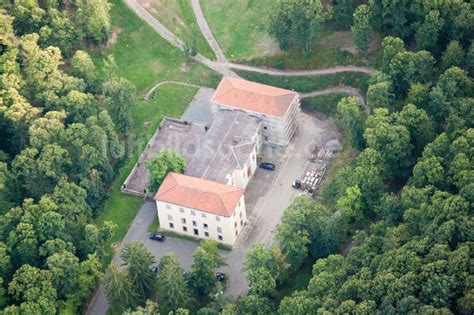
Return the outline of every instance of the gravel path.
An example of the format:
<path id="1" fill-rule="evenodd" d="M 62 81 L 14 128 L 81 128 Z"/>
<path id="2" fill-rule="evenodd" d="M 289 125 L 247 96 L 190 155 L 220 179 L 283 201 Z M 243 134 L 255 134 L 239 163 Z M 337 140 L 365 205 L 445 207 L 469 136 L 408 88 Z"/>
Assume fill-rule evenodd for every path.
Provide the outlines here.
<path id="1" fill-rule="evenodd" d="M 204 16 L 198 0 L 192 0 L 191 2 L 194 13 L 195 13 L 197 22 L 204 36 L 215 53 L 218 61 L 213 61 L 200 54 L 196 55 L 194 59 L 204 64 L 215 71 L 225 76 L 230 76 L 239 77 L 231 69 L 236 69 L 256 72 L 264 74 L 286 76 L 309 76 L 331 74 L 342 72 L 361 72 L 371 75 L 374 73 L 374 69 L 368 67 L 348 66 L 338 66 L 326 69 L 308 70 L 282 70 L 266 68 L 262 68 L 239 64 L 231 63 L 226 58 L 216 40 Z M 142 19 L 148 24 L 162 37 L 176 47 L 183 49 L 184 45 L 183 41 L 170 31 L 149 13 L 135 0 L 125 0 L 126 4 Z"/>
<path id="2" fill-rule="evenodd" d="M 229 63 L 213 34 L 205 18 L 202 10 L 200 4 L 199 0 L 191 0 L 191 4 L 199 27 L 202 33 L 207 41 L 209 45 L 213 50 L 217 58 L 217 62 Z"/>
<path id="3" fill-rule="evenodd" d="M 358 72 L 365 73 L 371 75 L 373 74 L 375 70 L 371 68 L 367 67 L 351 66 L 353 65 L 343 66 L 338 66 L 330 68 L 323 69 L 307 70 L 281 70 L 277 69 L 256 67 L 247 65 L 231 63 L 230 67 L 234 69 L 241 70 L 249 71 L 278 76 L 313 76 L 318 75 L 333 74 L 341 72 Z"/>
<path id="4" fill-rule="evenodd" d="M 339 93 L 346 93 L 352 96 L 354 96 L 358 97 L 362 108 L 368 113 L 370 113 L 370 109 L 365 102 L 363 95 L 359 92 L 361 91 L 357 89 L 349 86 L 341 85 L 342 86 L 338 86 L 325 89 L 311 92 L 307 93 L 300 93 L 301 98 L 305 98 L 328 94 L 341 92 Z"/>
<path id="5" fill-rule="evenodd" d="M 162 81 L 154 86 L 145 94 L 144 99 L 147 100 L 148 100 L 153 97 L 156 90 L 163 85 L 170 84 L 185 86 L 189 87 L 200 88 L 208 88 L 203 86 L 193 84 L 176 81 Z"/>

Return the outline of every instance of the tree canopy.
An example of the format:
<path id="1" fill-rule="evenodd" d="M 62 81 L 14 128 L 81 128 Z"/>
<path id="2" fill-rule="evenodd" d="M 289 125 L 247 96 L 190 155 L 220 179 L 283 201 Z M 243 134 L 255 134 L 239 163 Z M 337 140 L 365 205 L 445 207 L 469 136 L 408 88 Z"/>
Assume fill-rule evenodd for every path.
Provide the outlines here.
<path id="1" fill-rule="evenodd" d="M 185 171 L 186 165 L 186 160 L 180 155 L 168 149 L 165 149 L 158 154 L 155 158 L 151 159 L 146 162 L 146 166 L 150 173 L 150 177 L 149 181 L 148 190 L 154 193 L 159 187 L 169 172 L 182 173 Z"/>

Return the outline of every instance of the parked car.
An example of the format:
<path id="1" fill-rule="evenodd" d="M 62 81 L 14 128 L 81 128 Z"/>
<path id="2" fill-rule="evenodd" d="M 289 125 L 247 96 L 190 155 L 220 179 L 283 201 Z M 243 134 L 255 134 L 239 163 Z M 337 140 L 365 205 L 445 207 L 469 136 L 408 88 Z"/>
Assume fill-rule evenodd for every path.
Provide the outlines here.
<path id="1" fill-rule="evenodd" d="M 260 168 L 268 170 L 273 171 L 277 168 L 276 167 L 274 164 L 267 162 L 263 162 L 259 164 L 259 166 Z"/>
<path id="2" fill-rule="evenodd" d="M 158 272 L 158 268 L 159 268 L 157 264 L 155 263 L 151 265 L 150 268 L 151 271 L 156 274 Z"/>
<path id="3" fill-rule="evenodd" d="M 165 241 L 166 238 L 165 235 L 164 235 L 157 233 L 152 233 L 149 235 L 149 239 L 161 242 Z"/>
<path id="4" fill-rule="evenodd" d="M 217 281 L 220 282 L 222 282 L 226 280 L 226 274 L 222 272 L 216 272 L 215 276 Z"/>

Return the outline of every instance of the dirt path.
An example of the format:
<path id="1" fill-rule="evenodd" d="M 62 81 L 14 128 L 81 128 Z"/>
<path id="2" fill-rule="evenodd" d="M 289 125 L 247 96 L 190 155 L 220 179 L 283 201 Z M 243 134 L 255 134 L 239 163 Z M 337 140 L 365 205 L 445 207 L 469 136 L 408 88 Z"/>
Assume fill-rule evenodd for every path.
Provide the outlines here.
<path id="1" fill-rule="evenodd" d="M 217 41 L 214 36 L 205 18 L 202 10 L 200 4 L 199 0 L 191 0 L 191 4 L 199 27 L 202 33 L 215 54 L 218 62 L 229 63 Z"/>
<path id="2" fill-rule="evenodd" d="M 148 100 L 153 97 L 156 90 L 163 85 L 170 84 L 185 86 L 189 87 L 200 88 L 206 88 L 206 87 L 198 85 L 192 84 L 176 81 L 162 81 L 154 86 L 145 94 L 144 99 L 147 100 Z"/>
<path id="3" fill-rule="evenodd" d="M 375 70 L 371 68 L 367 67 L 362 67 L 350 65 L 346 66 L 337 66 L 330 68 L 323 69 L 305 70 L 281 70 L 277 69 L 256 67 L 247 65 L 231 63 L 230 67 L 234 69 L 254 72 L 278 76 L 313 76 L 318 75 L 333 74 L 341 72 L 358 72 L 367 74 L 372 75 Z"/>
<path id="4" fill-rule="evenodd" d="M 366 67 L 350 66 L 338 66 L 326 69 L 308 70 L 281 70 L 255 67 L 246 65 L 231 63 L 226 58 L 216 40 L 203 14 L 200 4 L 198 0 L 192 0 L 191 2 L 199 27 L 210 46 L 214 51 L 218 61 L 213 61 L 199 54 L 193 58 L 217 72 L 225 76 L 230 76 L 239 77 L 232 69 L 237 69 L 256 72 L 264 74 L 286 76 L 310 76 L 328 74 L 332 74 L 340 72 L 359 72 L 371 75 L 374 73 L 374 69 Z M 162 37 L 176 47 L 183 49 L 184 45 L 183 41 L 170 31 L 149 13 L 135 0 L 125 0 L 125 2 L 135 13 L 155 30 Z"/>
<path id="5" fill-rule="evenodd" d="M 346 93 L 349 95 L 358 97 L 362 108 L 368 113 L 370 113 L 370 109 L 365 102 L 365 100 L 363 96 L 358 89 L 349 86 L 341 85 L 342 86 L 338 86 L 316 91 L 305 93 L 300 93 L 301 98 L 305 98 L 317 96 L 326 94 L 335 93 Z"/>

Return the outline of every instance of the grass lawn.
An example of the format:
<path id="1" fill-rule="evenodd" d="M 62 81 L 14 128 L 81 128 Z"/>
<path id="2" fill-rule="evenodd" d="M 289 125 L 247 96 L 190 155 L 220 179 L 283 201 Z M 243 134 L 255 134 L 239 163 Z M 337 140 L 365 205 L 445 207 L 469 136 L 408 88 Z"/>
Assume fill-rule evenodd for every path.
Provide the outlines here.
<path id="1" fill-rule="evenodd" d="M 120 187 L 133 167 L 147 142 L 155 131 L 163 116 L 180 117 L 198 89 L 180 86 L 166 85 L 160 88 L 153 99 L 148 101 L 142 100 L 141 95 L 158 82 L 171 79 L 208 86 L 214 86 L 216 81 L 216 73 L 199 63 L 187 64 L 184 54 L 164 40 L 150 27 L 140 19 L 120 0 L 112 0 L 113 5 L 111 10 L 112 24 L 117 35 L 117 41 L 104 49 L 92 51 L 91 54 L 100 70 L 103 65 L 103 58 L 110 54 L 114 55 L 118 68 L 118 74 L 134 83 L 138 90 L 137 102 L 132 110 L 133 126 L 128 146 L 129 156 L 124 165 L 119 169 L 110 189 L 110 196 L 104 205 L 103 214 L 95 221 L 99 225 L 105 221 L 111 221 L 117 224 L 117 230 L 107 246 L 107 251 L 104 264 L 108 266 L 114 254 L 112 244 L 121 241 L 125 235 L 143 200 L 137 197 L 126 195 L 120 192 Z"/>
<path id="2" fill-rule="evenodd" d="M 110 196 L 105 204 L 103 214 L 96 220 L 99 225 L 105 221 L 111 221 L 117 224 L 117 228 L 113 237 L 107 246 L 106 258 L 104 264 L 108 265 L 113 257 L 114 251 L 111 245 L 122 240 L 125 235 L 139 208 L 143 202 L 142 198 L 127 195 L 120 192 L 120 187 L 133 167 L 146 144 L 157 128 L 163 116 L 180 117 L 198 89 L 180 86 L 166 85 L 159 89 L 153 100 L 139 102 L 133 109 L 133 113 L 134 122 L 131 139 L 136 139 L 131 145 L 131 153 L 127 162 L 120 170 L 110 190 Z"/>
<path id="3" fill-rule="evenodd" d="M 243 60 L 244 63 L 256 66 L 262 66 L 280 69 L 289 69 L 298 70 L 326 68 L 337 66 L 345 65 L 368 66 L 375 67 L 380 43 L 380 39 L 376 37 L 373 43 L 374 49 L 366 55 L 360 54 L 356 54 L 352 42 L 350 31 L 332 31 L 328 29 L 322 37 L 318 39 L 313 48 L 313 53 L 308 56 L 304 56 L 299 48 L 293 47 L 278 54 L 253 58 L 249 60 Z"/>
<path id="4" fill-rule="evenodd" d="M 322 95 L 302 99 L 301 104 L 302 109 L 308 111 L 317 115 L 321 114 L 325 117 L 334 116 L 337 112 L 337 105 L 339 101 L 343 98 L 349 96 L 345 93 L 332 93 L 328 94 Z"/>
<path id="5" fill-rule="evenodd" d="M 304 77 L 300 77 L 276 76 L 241 70 L 235 71 L 242 77 L 248 80 L 297 91 L 303 93 L 324 89 L 342 84 L 354 87 L 360 89 L 365 94 L 367 90 L 368 86 L 367 80 L 371 77 L 365 73 L 353 72 L 344 72 L 333 74 Z"/>
<path id="6" fill-rule="evenodd" d="M 182 40 L 191 43 L 194 39 L 198 50 L 201 54 L 213 60 L 217 59 L 213 51 L 202 34 L 197 23 L 191 4 L 188 0 L 137 0 L 145 9 L 165 26 L 169 30 Z"/>
<path id="7" fill-rule="evenodd" d="M 215 72 L 199 63 L 188 64 L 183 52 L 173 46 L 160 37 L 151 27 L 146 24 L 125 5 L 122 0 L 112 0 L 113 5 L 111 11 L 113 28 L 117 35 L 117 41 L 104 49 L 97 50 L 91 53 L 96 64 L 101 68 L 104 57 L 110 54 L 114 55 L 118 68 L 118 74 L 134 83 L 140 93 L 144 92 L 160 81 L 169 80 L 175 80 L 210 86 L 215 84 Z"/>
<path id="8" fill-rule="evenodd" d="M 159 220 L 157 215 L 149 225 L 148 228 L 148 232 L 152 233 L 156 233 L 158 231 L 159 227 Z"/>
<path id="9" fill-rule="evenodd" d="M 258 56 L 271 55 L 278 51 L 277 44 L 269 36 L 266 29 L 268 24 L 267 19 L 270 9 L 275 0 L 200 0 L 202 9 L 209 25 L 215 37 L 227 58 L 234 60 L 248 59 Z"/>
<path id="10" fill-rule="evenodd" d="M 356 54 L 350 31 L 334 31 L 334 27 L 332 22 L 327 23 L 326 28 L 321 36 L 313 45 L 313 53 L 309 56 L 303 56 L 299 48 L 294 48 L 282 51 L 278 48 L 278 44 L 269 36 L 267 29 L 269 22 L 268 18 L 275 0 L 201 0 L 201 5 L 207 20 L 216 38 L 227 57 L 232 60 L 257 66 L 264 66 L 282 69 L 312 69 L 325 68 L 340 65 L 374 66 L 376 57 L 380 44 L 380 37 L 376 35 L 372 44 L 370 53 L 366 56 Z"/>

